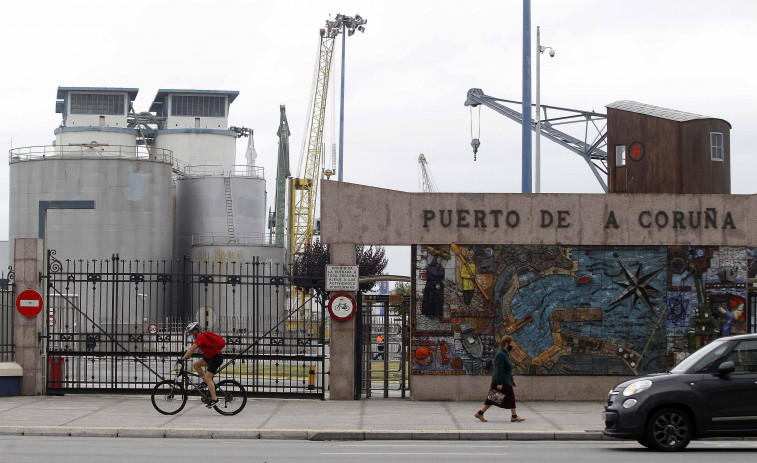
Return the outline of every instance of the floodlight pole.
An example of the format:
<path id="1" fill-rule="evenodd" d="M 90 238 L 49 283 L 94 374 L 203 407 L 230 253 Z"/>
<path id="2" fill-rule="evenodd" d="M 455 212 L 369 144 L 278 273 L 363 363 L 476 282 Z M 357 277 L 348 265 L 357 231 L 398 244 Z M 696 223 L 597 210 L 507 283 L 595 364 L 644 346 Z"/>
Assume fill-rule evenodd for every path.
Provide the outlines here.
<path id="1" fill-rule="evenodd" d="M 523 96 L 522 101 L 522 193 L 532 193 L 532 179 L 531 158 L 532 154 L 531 145 L 532 130 L 531 103 L 531 42 L 530 27 L 531 23 L 530 16 L 530 0 L 523 0 L 523 73 L 522 92 Z"/>
<path id="2" fill-rule="evenodd" d="M 344 100 L 345 78 L 345 55 L 346 33 L 346 25 L 343 21 L 342 26 L 342 38 L 341 71 L 341 84 L 340 107 L 340 117 L 339 140 L 339 147 L 338 166 L 337 173 L 339 182 L 343 182 L 343 145 L 344 125 L 343 127 L 344 119 Z"/>

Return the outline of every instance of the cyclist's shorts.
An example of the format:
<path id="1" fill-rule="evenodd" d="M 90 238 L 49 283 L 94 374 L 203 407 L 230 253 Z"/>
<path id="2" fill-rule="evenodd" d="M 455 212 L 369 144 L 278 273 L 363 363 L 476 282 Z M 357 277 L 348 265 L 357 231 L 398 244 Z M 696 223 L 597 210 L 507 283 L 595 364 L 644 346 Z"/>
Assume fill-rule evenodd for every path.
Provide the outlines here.
<path id="1" fill-rule="evenodd" d="M 217 374 L 220 367 L 224 359 L 222 354 L 218 354 L 209 359 L 206 358 L 204 359 L 208 365 L 207 370 L 208 371 L 214 374 Z"/>

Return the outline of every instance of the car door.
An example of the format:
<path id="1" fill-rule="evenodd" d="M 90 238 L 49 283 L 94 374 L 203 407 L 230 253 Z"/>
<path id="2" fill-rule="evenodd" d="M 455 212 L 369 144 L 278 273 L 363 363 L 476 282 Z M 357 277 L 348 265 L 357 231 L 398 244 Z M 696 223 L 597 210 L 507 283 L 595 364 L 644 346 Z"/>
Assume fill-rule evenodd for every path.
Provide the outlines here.
<path id="1" fill-rule="evenodd" d="M 750 430 L 757 431 L 757 340 L 745 340 L 738 343 L 733 349 L 719 364 L 726 361 L 734 361 L 735 369 L 732 373 L 725 375 L 705 375 L 702 381 L 701 390 L 705 412 L 705 426 L 711 431 L 727 431 Z"/>

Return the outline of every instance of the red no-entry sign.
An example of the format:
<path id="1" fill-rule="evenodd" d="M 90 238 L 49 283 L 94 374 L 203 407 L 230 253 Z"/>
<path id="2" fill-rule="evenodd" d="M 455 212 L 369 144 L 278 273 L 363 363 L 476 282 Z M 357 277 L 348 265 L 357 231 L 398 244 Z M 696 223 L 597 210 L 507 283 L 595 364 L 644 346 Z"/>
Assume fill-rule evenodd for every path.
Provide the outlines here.
<path id="1" fill-rule="evenodd" d="M 34 318 L 41 312 L 43 304 L 42 303 L 42 297 L 40 293 L 34 290 L 27 289 L 18 294 L 16 301 L 16 307 L 19 313 L 25 317 L 30 318 Z"/>

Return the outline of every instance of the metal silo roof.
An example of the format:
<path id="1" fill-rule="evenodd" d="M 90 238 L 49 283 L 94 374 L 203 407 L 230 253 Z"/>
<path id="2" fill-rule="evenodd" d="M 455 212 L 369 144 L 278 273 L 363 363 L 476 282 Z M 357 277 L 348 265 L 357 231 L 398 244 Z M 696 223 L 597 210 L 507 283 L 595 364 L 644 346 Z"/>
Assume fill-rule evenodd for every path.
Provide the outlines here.
<path id="1" fill-rule="evenodd" d="M 709 119 L 717 119 L 722 120 L 730 126 L 728 122 L 723 119 L 710 116 L 706 116 L 662 107 L 641 103 L 629 100 L 616 101 L 605 106 L 608 108 L 631 112 L 674 121 L 679 122 L 686 122 L 694 120 Z"/>

